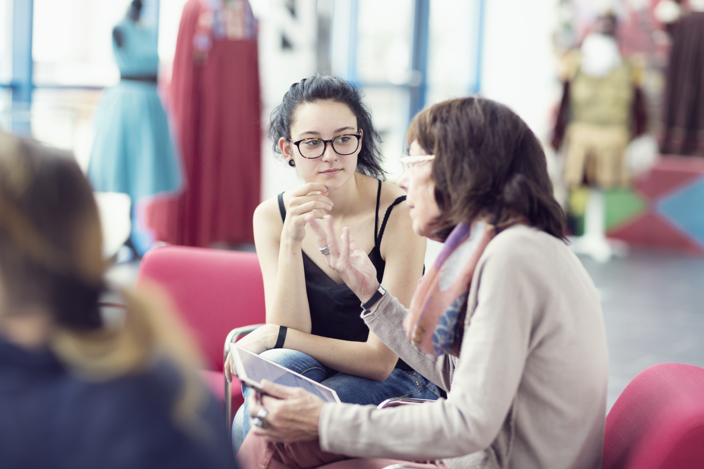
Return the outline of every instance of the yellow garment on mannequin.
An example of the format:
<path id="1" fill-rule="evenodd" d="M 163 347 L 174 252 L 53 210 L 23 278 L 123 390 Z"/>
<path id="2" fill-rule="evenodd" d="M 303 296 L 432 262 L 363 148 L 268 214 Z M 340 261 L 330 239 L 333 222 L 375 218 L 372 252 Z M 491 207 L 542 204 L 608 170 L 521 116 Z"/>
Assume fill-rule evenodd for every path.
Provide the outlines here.
<path id="1" fill-rule="evenodd" d="M 625 151 L 631 138 L 631 129 L 634 100 L 634 88 L 639 80 L 639 70 L 630 60 L 624 59 L 621 64 L 602 77 L 591 76 L 583 72 L 579 65 L 580 56 L 577 52 L 571 58 L 567 73 L 570 83 L 569 95 L 571 116 L 570 123 L 566 129 L 563 151 L 565 156 L 565 179 L 569 188 L 582 185 L 586 175 L 587 182 L 604 188 L 629 185 L 630 178 L 625 163 Z"/>
<path id="2" fill-rule="evenodd" d="M 625 161 L 625 151 L 630 139 L 630 131 L 624 126 L 606 126 L 575 122 L 568 126 L 565 139 L 565 180 L 569 188 L 581 186 L 585 175 L 588 182 L 604 188 L 628 185 L 630 180 Z"/>

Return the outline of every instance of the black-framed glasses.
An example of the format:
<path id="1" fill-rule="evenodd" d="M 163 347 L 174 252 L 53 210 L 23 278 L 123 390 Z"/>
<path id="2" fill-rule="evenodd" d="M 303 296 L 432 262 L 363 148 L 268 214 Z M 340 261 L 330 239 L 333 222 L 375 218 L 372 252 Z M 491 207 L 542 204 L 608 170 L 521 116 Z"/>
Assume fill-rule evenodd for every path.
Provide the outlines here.
<path id="1" fill-rule="evenodd" d="M 359 147 L 362 134 L 361 129 L 359 134 L 345 134 L 339 135 L 331 139 L 327 140 L 319 138 L 308 138 L 293 142 L 297 147 L 301 156 L 307 159 L 313 159 L 321 157 L 325 152 L 328 143 L 330 143 L 334 151 L 341 156 L 353 154 Z"/>

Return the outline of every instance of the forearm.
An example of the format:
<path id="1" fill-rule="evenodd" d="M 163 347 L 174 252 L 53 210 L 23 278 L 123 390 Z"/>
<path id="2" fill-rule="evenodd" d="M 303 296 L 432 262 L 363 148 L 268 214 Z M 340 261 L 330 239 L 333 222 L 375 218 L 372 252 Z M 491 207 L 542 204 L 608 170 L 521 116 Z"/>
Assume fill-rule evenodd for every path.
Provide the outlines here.
<path id="1" fill-rule="evenodd" d="M 327 366 L 344 373 L 379 381 L 386 379 L 393 369 L 397 361 L 398 357 L 385 346 L 377 341 L 370 340 L 366 342 L 348 341 L 319 336 L 293 329 L 288 329 L 284 347 L 305 353 Z"/>
<path id="2" fill-rule="evenodd" d="M 307 296 L 301 246 L 300 243 L 292 242 L 282 239 L 279 252 L 277 277 L 275 283 L 275 290 L 272 303 L 267 309 L 266 319 L 267 323 L 280 325 L 305 332 L 311 332 L 311 320 Z"/>
<path id="3" fill-rule="evenodd" d="M 450 391 L 452 379 L 456 364 L 456 358 L 445 355 L 438 357 L 427 354 L 411 344 L 406 335 L 403 322 L 408 310 L 388 291 L 381 300 L 373 307 L 373 311 L 365 313 L 362 317 L 370 330 L 404 361 L 428 379 L 445 390 Z"/>

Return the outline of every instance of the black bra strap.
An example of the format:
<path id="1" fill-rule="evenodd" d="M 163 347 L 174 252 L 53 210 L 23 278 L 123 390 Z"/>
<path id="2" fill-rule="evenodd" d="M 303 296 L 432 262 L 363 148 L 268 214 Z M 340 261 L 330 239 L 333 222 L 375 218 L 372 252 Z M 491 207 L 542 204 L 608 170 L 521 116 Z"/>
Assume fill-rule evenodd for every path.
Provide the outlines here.
<path id="1" fill-rule="evenodd" d="M 394 201 L 388 208 L 385 214 L 382 224 L 381 229 L 375 243 L 376 246 L 380 246 L 384 231 L 389 217 L 393 207 L 406 200 L 406 195 L 403 195 L 394 200 Z"/>
<path id="2" fill-rule="evenodd" d="M 380 202 L 380 197 L 382 185 L 382 181 L 378 179 L 378 187 L 376 203 L 375 219 L 374 236 L 375 241 L 377 237 L 378 227 L 379 212 Z"/>
<path id="3" fill-rule="evenodd" d="M 286 215 L 286 211 L 284 203 L 283 196 L 283 192 L 279 194 L 278 195 L 278 203 L 280 212 L 282 219 L 282 221 L 285 221 Z"/>

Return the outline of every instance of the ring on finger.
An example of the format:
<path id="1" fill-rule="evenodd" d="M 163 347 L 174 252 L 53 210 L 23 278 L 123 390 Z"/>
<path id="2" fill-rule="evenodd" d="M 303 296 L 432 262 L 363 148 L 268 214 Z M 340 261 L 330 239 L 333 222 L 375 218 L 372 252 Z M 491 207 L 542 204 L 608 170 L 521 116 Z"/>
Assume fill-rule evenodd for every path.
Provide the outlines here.
<path id="1" fill-rule="evenodd" d="M 322 248 L 320 248 L 320 252 L 324 255 L 328 255 L 330 252 L 329 248 L 330 247 L 326 246 Z"/>
<path id="2" fill-rule="evenodd" d="M 267 427 L 268 426 L 265 420 L 260 419 L 262 418 L 256 417 L 252 419 L 252 425 L 263 429 Z"/>
<path id="3" fill-rule="evenodd" d="M 265 408 L 261 407 L 258 411 L 255 417 L 256 418 L 260 419 L 264 422 L 268 414 L 268 412 Z"/>

